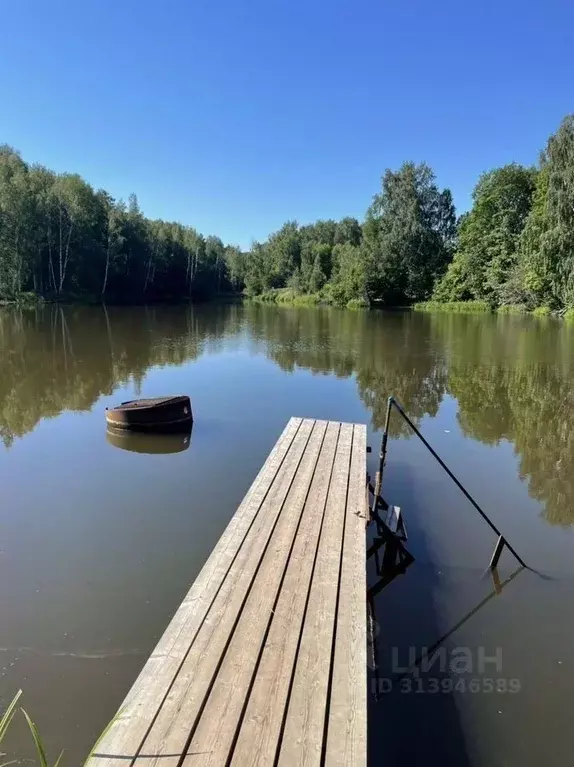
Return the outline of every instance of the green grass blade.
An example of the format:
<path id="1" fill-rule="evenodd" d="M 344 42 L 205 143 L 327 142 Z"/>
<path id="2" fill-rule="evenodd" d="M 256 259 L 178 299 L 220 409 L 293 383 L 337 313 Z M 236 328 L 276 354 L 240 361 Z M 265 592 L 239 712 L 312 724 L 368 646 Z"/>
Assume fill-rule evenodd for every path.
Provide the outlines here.
<path id="1" fill-rule="evenodd" d="M 40 763 L 41 767 L 49 767 L 46 753 L 40 736 L 37 728 L 35 724 L 24 709 L 21 710 L 26 720 L 34 742 Z"/>
<path id="2" fill-rule="evenodd" d="M 106 726 L 98 738 L 96 742 L 92 748 L 85 762 L 83 767 L 85 767 L 96 752 L 97 748 L 111 728 L 115 722 L 119 719 L 125 708 L 120 710 L 119 710 L 113 718 Z"/>
<path id="3" fill-rule="evenodd" d="M 4 738 L 15 713 L 16 708 L 18 701 L 22 694 L 22 690 L 19 690 L 0 719 L 0 744 Z"/>

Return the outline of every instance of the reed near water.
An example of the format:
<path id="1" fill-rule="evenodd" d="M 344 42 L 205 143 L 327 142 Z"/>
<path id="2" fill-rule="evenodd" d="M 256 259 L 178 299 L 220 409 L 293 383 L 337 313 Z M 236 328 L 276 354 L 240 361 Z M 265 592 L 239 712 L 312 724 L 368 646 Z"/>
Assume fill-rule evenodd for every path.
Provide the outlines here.
<path id="1" fill-rule="evenodd" d="M 24 717 L 33 742 L 40 767 L 64 767 L 64 750 L 61 751 L 55 762 L 50 762 L 47 755 L 46 749 L 38 729 L 36 725 L 24 708 L 18 708 L 18 704 L 23 693 L 20 689 L 14 697 L 0 718 L 0 749 L 15 717 L 19 713 Z M 104 731 L 91 750 L 84 764 L 84 766 L 93 755 L 98 744 L 105 734 L 115 719 L 114 719 Z M 7 761 L 0 761 L 0 767 L 8 767 L 11 765 L 21 764 L 21 759 L 14 758 Z M 0 750 L 0 760 L 8 755 Z"/>

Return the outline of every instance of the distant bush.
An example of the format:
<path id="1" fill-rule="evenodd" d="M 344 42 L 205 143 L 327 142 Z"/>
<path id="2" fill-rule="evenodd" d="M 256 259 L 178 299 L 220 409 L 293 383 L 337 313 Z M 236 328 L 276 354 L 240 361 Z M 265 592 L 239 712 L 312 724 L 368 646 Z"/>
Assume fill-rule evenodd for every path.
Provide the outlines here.
<path id="1" fill-rule="evenodd" d="M 287 303 L 298 306 L 316 305 L 321 303 L 321 296 L 318 294 L 300 294 L 292 293 L 292 295 L 282 294 L 278 299 L 278 303 Z"/>
<path id="2" fill-rule="evenodd" d="M 458 301 L 448 302 L 429 301 L 414 304 L 413 309 L 416 311 L 441 312 L 458 313 L 488 313 L 492 311 L 491 307 L 487 302 L 481 301 Z"/>
<path id="3" fill-rule="evenodd" d="M 535 308 L 532 313 L 534 316 L 541 317 L 549 316 L 551 313 L 551 309 L 547 306 L 541 306 L 536 308 Z"/>
<path id="4" fill-rule="evenodd" d="M 310 294 L 300 293 L 290 288 L 277 288 L 265 291 L 262 293 L 250 297 L 250 299 L 258 302 L 282 304 L 305 306 L 312 305 L 317 305 L 323 301 L 319 293 Z"/>
<path id="5" fill-rule="evenodd" d="M 346 308 L 355 310 L 358 309 L 368 309 L 370 306 L 369 302 L 363 298 L 356 298 L 349 300 L 346 304 Z"/>
<path id="6" fill-rule="evenodd" d="M 261 293 L 253 295 L 249 295 L 248 298 L 254 301 L 268 303 L 275 303 L 277 300 L 277 289 L 271 289 Z"/>
<path id="7" fill-rule="evenodd" d="M 0 304 L 15 304 L 21 306 L 33 306 L 43 302 L 43 298 L 32 292 L 20 292 L 18 293 L 0 295 Z"/>
<path id="8" fill-rule="evenodd" d="M 274 299 L 276 303 L 294 303 L 300 296 L 300 294 L 294 290 L 289 288 L 274 290 Z"/>
<path id="9" fill-rule="evenodd" d="M 574 308 L 570 308 L 564 313 L 563 317 L 565 320 L 574 322 Z"/>
<path id="10" fill-rule="evenodd" d="M 522 305 L 516 304 L 510 304 L 506 305 L 503 305 L 497 308 L 497 314 L 512 314 L 516 315 L 520 314 L 524 314 L 528 311 L 526 307 Z"/>

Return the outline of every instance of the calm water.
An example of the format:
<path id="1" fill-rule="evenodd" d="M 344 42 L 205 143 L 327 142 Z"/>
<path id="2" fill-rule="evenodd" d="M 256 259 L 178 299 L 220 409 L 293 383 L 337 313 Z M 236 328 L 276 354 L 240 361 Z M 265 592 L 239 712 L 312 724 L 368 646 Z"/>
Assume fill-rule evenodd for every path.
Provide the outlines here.
<path id="1" fill-rule="evenodd" d="M 492 580 L 482 577 L 494 543 L 492 533 L 420 445 L 395 420 L 385 480 L 385 497 L 403 508 L 414 563 L 374 598 L 377 670 L 370 668 L 371 763 L 405 764 L 476 765 L 571 765 L 571 684 L 574 659 L 574 328 L 530 318 L 371 313 L 233 305 L 227 306 L 116 309 L 47 307 L 36 311 L 1 310 L 0 321 L 0 705 L 20 687 L 53 755 L 66 748 L 68 766 L 76 767 L 126 693 L 291 414 L 369 424 L 370 470 L 373 474 L 388 394 L 396 395 L 428 439 L 486 509 L 535 572 L 522 571 L 494 597 Z M 190 442 L 141 440 L 119 442 L 106 437 L 103 408 L 130 397 L 190 393 L 196 420 Z M 464 655 L 473 668 L 458 676 L 438 664 L 407 685 L 398 666 L 461 623 L 445 642 L 441 664 Z M 515 565 L 505 553 L 500 568 L 501 581 L 511 575 Z M 22 732 L 14 730 L 11 748 L 26 756 Z M 487 692 L 490 677 L 499 688 L 518 692 Z M 499 660 L 481 667 L 481 653 Z M 379 581 L 371 568 L 371 586 Z"/>

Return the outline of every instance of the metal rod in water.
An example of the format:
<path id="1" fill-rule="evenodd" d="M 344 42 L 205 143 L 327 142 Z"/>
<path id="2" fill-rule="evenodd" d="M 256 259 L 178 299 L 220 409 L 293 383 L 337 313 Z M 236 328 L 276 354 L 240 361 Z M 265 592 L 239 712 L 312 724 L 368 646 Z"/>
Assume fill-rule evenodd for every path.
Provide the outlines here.
<path id="1" fill-rule="evenodd" d="M 390 424 L 391 407 L 389 403 L 387 411 L 379 456 L 379 468 L 375 478 L 374 497 L 371 512 L 371 517 L 374 518 L 376 514 L 377 506 L 382 487 L 383 473 L 387 450 L 388 435 Z"/>
<path id="2" fill-rule="evenodd" d="M 496 567 L 500 558 L 503 549 L 506 542 L 503 536 L 501 534 L 498 539 L 489 564 L 489 569 L 492 570 Z"/>
<path id="3" fill-rule="evenodd" d="M 385 431 L 383 435 L 384 450 L 386 454 L 386 446 L 388 427 L 391 409 L 394 406 L 437 461 L 457 486 L 491 528 L 503 541 L 503 545 L 505 544 L 517 560 L 524 567 L 528 567 L 522 559 L 508 542 L 504 538 L 502 534 L 466 489 L 423 436 L 407 415 L 401 405 L 391 396 L 388 401 L 387 413 Z M 381 456 L 383 452 L 383 447 L 382 445 Z M 500 552 L 498 552 L 498 557 L 500 556 Z"/>

